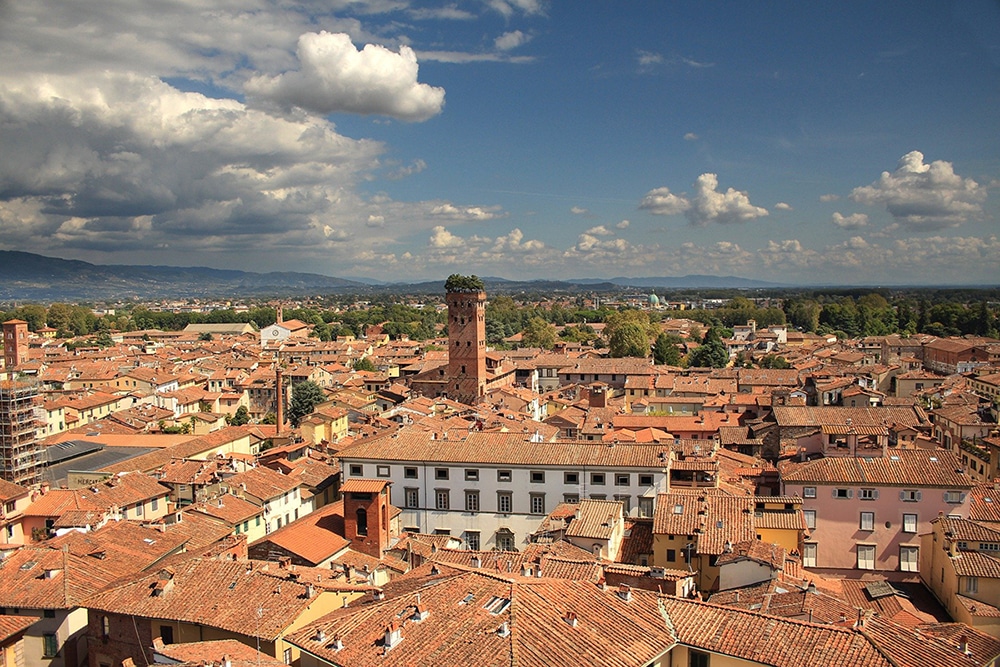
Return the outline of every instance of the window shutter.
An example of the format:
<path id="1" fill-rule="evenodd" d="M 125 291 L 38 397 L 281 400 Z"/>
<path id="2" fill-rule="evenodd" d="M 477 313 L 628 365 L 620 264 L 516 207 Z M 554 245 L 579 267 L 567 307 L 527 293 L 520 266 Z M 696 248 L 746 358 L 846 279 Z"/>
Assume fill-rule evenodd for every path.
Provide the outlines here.
<path id="1" fill-rule="evenodd" d="M 921 500 L 922 492 L 918 490 L 918 491 L 915 492 L 915 498 L 918 502 L 919 501 Z"/>
<path id="2" fill-rule="evenodd" d="M 879 491 L 880 490 L 876 489 L 874 490 L 873 491 L 873 499 L 878 499 L 879 495 Z"/>
<path id="3" fill-rule="evenodd" d="M 848 489 L 847 493 L 847 497 L 850 499 L 853 498 L 853 489 Z"/>
<path id="4" fill-rule="evenodd" d="M 900 501 L 905 500 L 906 495 L 904 491 L 900 491 L 899 494 L 899 499 L 902 500 Z"/>
<path id="5" fill-rule="evenodd" d="M 836 498 L 838 497 L 838 493 L 836 488 L 835 487 L 832 491 L 832 497 Z"/>
<path id="6" fill-rule="evenodd" d="M 960 503 L 964 502 L 967 496 L 967 494 L 965 493 L 960 493 L 959 501 Z"/>

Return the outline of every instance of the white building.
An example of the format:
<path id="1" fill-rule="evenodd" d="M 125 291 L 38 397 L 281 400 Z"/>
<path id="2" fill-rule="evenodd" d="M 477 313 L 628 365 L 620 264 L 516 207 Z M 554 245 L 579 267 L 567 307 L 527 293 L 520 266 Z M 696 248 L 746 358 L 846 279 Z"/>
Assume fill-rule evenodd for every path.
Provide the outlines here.
<path id="1" fill-rule="evenodd" d="M 341 468 L 347 480 L 353 477 L 384 478 L 391 481 L 391 504 L 402 509 L 401 522 L 404 530 L 452 535 L 464 539 L 471 549 L 519 549 L 542 520 L 557 504 L 585 499 L 621 501 L 629 516 L 652 516 L 656 495 L 667 490 L 669 446 L 654 444 L 614 444 L 572 441 L 543 442 L 539 437 L 521 433 L 492 433 L 470 432 L 465 439 L 441 439 L 434 433 L 405 430 L 352 445 L 339 452 Z"/>

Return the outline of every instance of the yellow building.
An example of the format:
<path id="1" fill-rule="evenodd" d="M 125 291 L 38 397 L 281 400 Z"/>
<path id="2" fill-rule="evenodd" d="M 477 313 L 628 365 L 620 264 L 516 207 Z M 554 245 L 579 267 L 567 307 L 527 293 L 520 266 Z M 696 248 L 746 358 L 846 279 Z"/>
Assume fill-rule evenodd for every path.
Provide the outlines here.
<path id="1" fill-rule="evenodd" d="M 924 583 L 933 593 L 954 619 L 1000 639 L 1000 535 L 1000 530 L 978 521 L 943 516 L 931 521 L 932 531 L 921 536 L 921 550 L 920 575 Z"/>

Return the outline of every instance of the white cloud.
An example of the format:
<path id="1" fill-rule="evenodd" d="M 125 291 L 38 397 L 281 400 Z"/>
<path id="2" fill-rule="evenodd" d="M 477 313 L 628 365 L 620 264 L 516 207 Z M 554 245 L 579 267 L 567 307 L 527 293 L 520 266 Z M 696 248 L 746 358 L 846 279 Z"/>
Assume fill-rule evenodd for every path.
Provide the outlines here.
<path id="1" fill-rule="evenodd" d="M 519 47 L 527 43 L 532 38 L 519 30 L 515 30 L 504 33 L 494 40 L 494 44 L 495 48 L 501 51 L 509 51 Z"/>
<path id="2" fill-rule="evenodd" d="M 768 210 L 752 205 L 746 193 L 730 188 L 724 193 L 717 191 L 718 181 L 716 174 L 706 173 L 699 176 L 695 184 L 695 193 L 691 200 L 691 206 L 685 213 L 692 224 L 702 226 L 715 222 L 725 224 L 743 222 L 768 215 Z"/>
<path id="3" fill-rule="evenodd" d="M 429 246 L 436 249 L 449 248 L 460 248 L 465 246 L 465 241 L 461 238 L 454 235 L 443 226 L 437 226 L 432 229 L 432 234 L 429 240 Z"/>
<path id="4" fill-rule="evenodd" d="M 522 232 L 519 228 L 514 228 L 508 235 L 497 237 L 491 250 L 492 253 L 513 252 L 518 253 L 543 251 L 546 247 L 543 242 L 536 240 L 524 240 L 524 236 Z"/>
<path id="5" fill-rule="evenodd" d="M 478 207 L 474 206 L 460 207 L 450 203 L 444 203 L 433 206 L 429 212 L 431 216 L 449 219 L 459 221 L 485 221 L 494 219 L 500 217 L 499 207 Z"/>
<path id="6" fill-rule="evenodd" d="M 982 213 L 982 204 L 986 197 L 986 190 L 970 178 L 963 178 L 955 173 L 952 163 L 940 160 L 925 165 L 923 153 L 912 151 L 902 157 L 895 172 L 883 172 L 879 179 L 867 186 L 855 188 L 849 197 L 854 201 L 863 204 L 884 206 L 897 222 L 915 231 L 936 230 L 959 225 Z"/>
<path id="7" fill-rule="evenodd" d="M 589 210 L 585 208 L 577 206 L 573 206 L 570 210 L 571 213 L 575 215 L 585 215 L 589 214 Z"/>
<path id="8" fill-rule="evenodd" d="M 250 79 L 245 86 L 248 93 L 275 103 L 284 108 L 296 107 L 320 114 L 339 112 L 385 115 L 408 121 L 426 120 L 440 113 L 444 104 L 445 89 L 418 82 L 418 59 L 410 47 L 402 45 L 397 53 L 381 45 L 367 44 L 359 52 L 348 34 L 323 32 L 300 35 L 297 51 L 300 69 L 273 76 L 259 75 Z"/>
<path id="9" fill-rule="evenodd" d="M 788 211 L 793 210 L 793 207 L 789 204 L 785 202 L 779 202 L 774 205 L 775 210 Z"/>
<path id="10" fill-rule="evenodd" d="M 387 175 L 387 177 L 392 180 L 398 180 L 414 174 L 420 173 L 426 169 L 427 165 L 425 161 L 421 159 L 416 159 L 409 165 L 405 166 L 401 166 L 391 171 Z"/>
<path id="11" fill-rule="evenodd" d="M 591 228 L 586 231 L 585 234 L 597 236 L 608 236 L 614 234 L 604 226 L 600 225 Z"/>
<path id="12" fill-rule="evenodd" d="M 650 212 L 655 215 L 662 215 L 666 216 L 679 214 L 685 212 L 691 207 L 691 203 L 683 196 L 674 194 L 666 187 L 659 187 L 648 192 L 640 203 L 639 208 Z"/>
<path id="13" fill-rule="evenodd" d="M 819 197 L 820 202 L 829 202 L 838 201 L 840 198 L 840 196 L 835 194 L 824 194 Z"/>
<path id="14" fill-rule="evenodd" d="M 667 61 L 662 54 L 643 50 L 638 50 L 636 56 L 640 68 L 647 68 L 663 64 Z"/>
<path id="15" fill-rule="evenodd" d="M 694 185 L 695 193 L 690 197 L 674 194 L 666 187 L 657 188 L 648 192 L 641 202 L 639 208 L 656 215 L 672 215 L 684 213 L 692 225 L 703 226 L 713 223 L 728 224 L 742 222 L 769 215 L 766 209 L 752 205 L 746 193 L 730 188 L 725 192 L 717 192 L 718 180 L 716 174 L 704 173 L 697 178 Z"/>
<path id="16" fill-rule="evenodd" d="M 371 227 L 384 227 L 385 223 L 385 219 L 384 216 L 375 214 L 370 214 L 367 219 L 366 226 Z"/>
<path id="17" fill-rule="evenodd" d="M 618 223 L 614 226 L 618 229 L 622 230 L 627 229 L 630 225 L 630 221 L 626 219 L 623 219 Z"/>
<path id="18" fill-rule="evenodd" d="M 856 229 L 868 226 L 869 222 L 868 215 L 861 213 L 857 213 L 845 216 L 838 212 L 834 212 L 832 216 L 832 221 L 835 226 L 845 229 Z"/>
<path id="19" fill-rule="evenodd" d="M 686 141 L 695 141 L 699 139 L 699 135 L 693 132 L 688 132 L 683 135 L 683 139 Z"/>
<path id="20" fill-rule="evenodd" d="M 519 12 L 525 15 L 530 15 L 543 14 L 545 10 L 545 3 L 541 0 L 488 0 L 488 6 L 506 18 L 512 17 L 515 13 Z"/>

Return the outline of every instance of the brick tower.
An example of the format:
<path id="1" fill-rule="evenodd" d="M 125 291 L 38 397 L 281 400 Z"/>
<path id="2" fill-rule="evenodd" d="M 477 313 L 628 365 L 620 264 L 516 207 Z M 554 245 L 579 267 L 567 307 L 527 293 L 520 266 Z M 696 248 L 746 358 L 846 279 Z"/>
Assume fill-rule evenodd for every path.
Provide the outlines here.
<path id="1" fill-rule="evenodd" d="M 448 326 L 449 348 L 448 383 L 445 392 L 448 396 L 465 403 L 474 404 L 483 395 L 487 375 L 486 362 L 485 307 L 486 296 L 482 282 L 478 277 L 452 275 L 446 283 L 446 302 L 448 309 Z"/>
<path id="2" fill-rule="evenodd" d="M 389 516 L 389 481 L 360 478 L 348 478 L 341 487 L 344 505 L 344 537 L 351 542 L 351 548 L 376 558 L 382 558 L 384 550 L 388 548 L 391 535 Z"/>
<path id="3" fill-rule="evenodd" d="M 28 323 L 22 320 L 12 319 L 2 323 L 3 329 L 4 357 L 6 370 L 10 371 L 16 368 L 28 360 L 29 345 L 28 340 Z"/>

